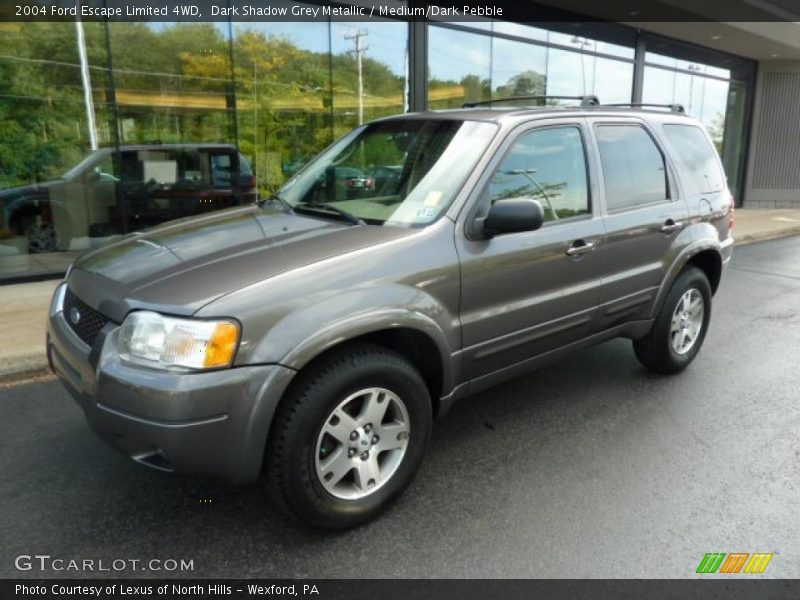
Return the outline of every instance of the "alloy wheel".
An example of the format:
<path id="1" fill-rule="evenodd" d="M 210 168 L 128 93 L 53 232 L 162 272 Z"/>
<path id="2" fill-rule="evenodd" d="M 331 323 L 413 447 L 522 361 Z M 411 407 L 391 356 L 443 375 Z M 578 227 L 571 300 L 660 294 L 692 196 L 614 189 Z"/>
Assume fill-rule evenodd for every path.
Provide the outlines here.
<path id="1" fill-rule="evenodd" d="M 315 450 L 315 464 L 317 477 L 325 490 L 335 497 L 348 500 L 356 500 L 366 497 L 382 487 L 393 476 L 403 459 L 408 445 L 410 430 L 410 421 L 405 404 L 395 393 L 385 388 L 374 387 L 360 390 L 348 396 L 329 414 L 320 431 Z"/>
<path id="2" fill-rule="evenodd" d="M 682 295 L 674 311 L 671 323 L 670 336 L 671 345 L 674 352 L 679 355 L 683 355 L 689 352 L 695 344 L 703 326 L 705 306 L 702 294 L 696 288 L 691 288 Z"/>

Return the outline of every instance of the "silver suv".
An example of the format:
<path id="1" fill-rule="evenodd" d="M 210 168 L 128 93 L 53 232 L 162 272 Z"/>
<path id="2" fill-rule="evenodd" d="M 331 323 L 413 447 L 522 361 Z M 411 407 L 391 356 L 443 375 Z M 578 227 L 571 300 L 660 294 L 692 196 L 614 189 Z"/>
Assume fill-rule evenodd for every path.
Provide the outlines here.
<path id="1" fill-rule="evenodd" d="M 50 309 L 47 349 L 51 366 L 77 400 L 96 434 L 140 463 L 159 469 L 216 476 L 241 484 L 263 478 L 267 491 L 280 505 L 310 525 L 334 528 L 355 526 L 378 514 L 409 484 L 422 461 L 434 417 L 442 415 L 455 400 L 524 373 L 575 350 L 619 336 L 631 338 L 636 355 L 645 367 L 662 374 L 678 373 L 694 360 L 708 331 L 712 299 L 732 250 L 733 203 L 715 147 L 701 125 L 678 108 L 603 107 L 590 100 L 577 107 L 502 108 L 486 107 L 402 115 L 366 123 L 330 146 L 272 197 L 247 206 L 178 221 L 127 236 L 79 257 L 56 292 Z M 354 194 L 353 172 L 365 180 Z"/>

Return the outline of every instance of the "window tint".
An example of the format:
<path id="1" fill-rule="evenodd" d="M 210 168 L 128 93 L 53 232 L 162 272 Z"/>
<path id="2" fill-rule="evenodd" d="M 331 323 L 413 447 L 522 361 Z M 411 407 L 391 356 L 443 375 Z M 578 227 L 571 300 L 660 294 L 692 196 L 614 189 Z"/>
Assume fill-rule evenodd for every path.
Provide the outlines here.
<path id="1" fill-rule="evenodd" d="M 584 146 L 580 130 L 576 127 L 560 127 L 533 131 L 522 135 L 513 145 L 495 172 L 489 184 L 489 195 L 492 203 L 499 199 L 524 196 L 533 198 L 541 202 L 545 215 L 545 221 L 552 221 L 590 213 Z"/>
<path id="2" fill-rule="evenodd" d="M 599 125 L 596 130 L 605 184 L 605 193 L 608 210 L 615 210 L 658 202 L 662 202 L 668 197 L 665 164 L 661 153 L 645 129 L 637 125 Z"/>
<path id="3" fill-rule="evenodd" d="M 664 131 L 675 151 L 677 157 L 683 168 L 681 174 L 687 174 L 681 178 L 686 181 L 689 193 L 706 193 L 717 192 L 724 188 L 724 175 L 721 170 L 713 147 L 701 129 L 695 126 L 687 125 L 664 125 Z"/>

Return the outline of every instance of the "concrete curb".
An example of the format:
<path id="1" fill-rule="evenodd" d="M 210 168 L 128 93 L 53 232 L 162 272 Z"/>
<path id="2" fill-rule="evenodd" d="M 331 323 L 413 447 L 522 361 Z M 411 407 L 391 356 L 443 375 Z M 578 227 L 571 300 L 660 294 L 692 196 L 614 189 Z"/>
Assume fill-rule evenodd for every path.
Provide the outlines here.
<path id="1" fill-rule="evenodd" d="M 0 389 L 11 387 L 26 383 L 31 383 L 37 381 L 55 380 L 56 376 L 49 368 L 22 371 L 5 376 L 0 377 Z"/>
<path id="2" fill-rule="evenodd" d="M 735 245 L 744 245 L 756 242 L 768 241 L 787 237 L 791 237 L 796 235 L 800 235 L 800 225 L 774 230 L 741 235 L 737 237 L 735 229 L 734 230 Z"/>
<path id="3" fill-rule="evenodd" d="M 29 376 L 34 378 L 45 371 L 50 372 L 45 352 L 43 347 L 40 353 L 32 353 L 17 357 L 7 358 L 0 363 L 0 386 L 6 383 L 10 380 L 16 380 L 23 379 Z"/>
<path id="4" fill-rule="evenodd" d="M 19 356 L 7 358 L 0 360 L 0 388 L 18 384 L 30 380 L 53 376 L 49 369 L 43 347 L 40 352 L 34 352 Z M 737 236 L 734 229 L 735 242 L 736 246 L 800 235 L 800 225 L 787 227 Z"/>

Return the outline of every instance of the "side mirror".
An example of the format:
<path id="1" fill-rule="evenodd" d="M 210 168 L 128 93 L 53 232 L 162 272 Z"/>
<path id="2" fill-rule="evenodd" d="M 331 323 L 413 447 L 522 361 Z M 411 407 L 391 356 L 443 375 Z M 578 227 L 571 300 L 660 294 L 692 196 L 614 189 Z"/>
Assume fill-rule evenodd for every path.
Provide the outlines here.
<path id="1" fill-rule="evenodd" d="M 499 234 L 532 231 L 541 227 L 544 221 L 544 211 L 539 201 L 528 197 L 515 197 L 496 200 L 491 207 L 488 214 L 483 220 L 483 235 L 488 238 Z"/>

